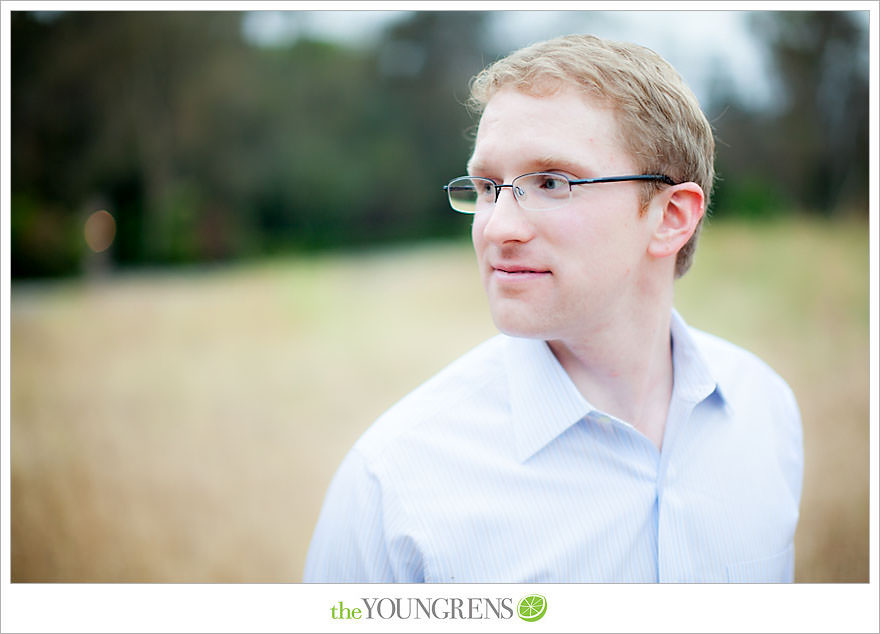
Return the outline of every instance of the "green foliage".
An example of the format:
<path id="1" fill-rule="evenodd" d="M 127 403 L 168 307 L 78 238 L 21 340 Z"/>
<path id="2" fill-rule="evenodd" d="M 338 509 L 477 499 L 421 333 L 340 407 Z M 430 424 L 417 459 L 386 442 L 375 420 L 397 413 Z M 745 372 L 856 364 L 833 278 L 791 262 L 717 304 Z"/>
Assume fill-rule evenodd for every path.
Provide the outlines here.
<path id="1" fill-rule="evenodd" d="M 221 260 L 267 253 L 429 238 L 461 233 L 461 219 L 449 212 L 439 186 L 463 172 L 474 122 L 463 106 L 469 78 L 490 60 L 484 12 L 414 12 L 371 47 L 351 48 L 302 38 L 287 46 L 260 48 L 243 40 L 240 12 L 63 11 L 50 20 L 20 10 L 11 14 L 12 259 L 14 276 L 73 274 L 84 266 L 83 222 L 95 209 L 107 209 L 115 218 L 118 233 L 109 257 L 119 266 Z M 763 13 L 762 31 L 780 68 L 781 93 L 789 96 L 775 112 L 750 112 L 721 91 L 709 109 L 726 111 L 716 122 L 721 176 L 713 210 L 720 215 L 767 216 L 789 206 L 831 214 L 840 206 L 867 207 L 867 72 L 850 57 L 860 47 L 857 13 Z"/>
<path id="2" fill-rule="evenodd" d="M 718 159 L 721 182 L 718 189 L 727 189 L 730 201 L 717 200 L 716 211 L 728 215 L 763 215 L 785 204 L 829 217 L 853 209 L 868 210 L 868 13 L 864 11 L 758 12 L 751 14 L 754 29 L 764 43 L 775 71 L 777 100 L 772 108 L 758 113 L 745 107 L 719 84 L 712 108 L 720 113 L 713 122 L 719 142 Z M 721 203 L 731 202 L 731 209 Z"/>
<path id="3" fill-rule="evenodd" d="M 425 69 L 410 77 L 383 70 L 379 51 L 359 51 L 305 39 L 283 48 L 263 49 L 247 45 L 240 36 L 241 14 L 169 12 L 67 12 L 46 23 L 25 12 L 13 14 L 13 190 L 37 207 L 56 209 L 66 223 L 53 222 L 54 241 L 73 242 L 83 216 L 98 208 L 107 208 L 116 219 L 119 236 L 112 255 L 119 264 L 172 263 L 229 258 L 259 252 L 352 245 L 447 234 L 459 228 L 445 208 L 438 186 L 461 170 L 469 148 L 461 132 L 471 121 L 454 103 L 449 86 L 463 86 L 479 64 L 479 53 L 473 48 L 470 64 L 459 64 L 468 47 L 458 47 L 455 68 L 446 68 L 445 51 L 428 36 Z M 48 254 L 58 245 L 34 242 L 30 211 L 18 206 L 13 231 L 17 275 L 77 270 L 77 257 Z M 426 28 L 444 32 L 443 22 L 463 19 L 455 14 L 422 14 Z M 478 28 L 481 14 L 473 14 L 468 21 L 470 33 Z M 418 27 L 402 35 L 418 40 Z M 38 264 L 43 248 L 46 264 Z"/>
<path id="4" fill-rule="evenodd" d="M 720 180 L 716 185 L 711 216 L 732 217 L 751 220 L 765 220 L 778 218 L 792 213 L 792 203 L 781 188 L 773 183 L 769 179 L 756 175 L 746 174 L 737 179 L 735 186 L 729 187 L 726 180 Z"/>
<path id="5" fill-rule="evenodd" d="M 17 277 L 35 277 L 63 275 L 78 271 L 80 257 L 85 247 L 82 238 L 82 226 L 76 222 L 77 218 L 67 214 L 60 208 L 45 204 L 26 194 L 13 195 L 11 202 L 11 244 L 12 276 Z"/>

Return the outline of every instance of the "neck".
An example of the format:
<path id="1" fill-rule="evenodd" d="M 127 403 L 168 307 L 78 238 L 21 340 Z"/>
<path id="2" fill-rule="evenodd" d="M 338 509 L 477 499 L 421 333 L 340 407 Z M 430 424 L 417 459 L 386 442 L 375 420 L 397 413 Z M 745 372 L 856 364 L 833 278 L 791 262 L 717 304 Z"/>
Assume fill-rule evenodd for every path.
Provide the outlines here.
<path id="1" fill-rule="evenodd" d="M 549 346 L 580 392 L 595 408 L 631 424 L 660 447 L 672 392 L 673 372 L 670 339 L 670 321 L 672 305 L 672 292 L 670 286 L 668 293 L 662 293 L 646 306 L 643 301 L 635 311 L 625 303 L 604 316 L 601 322 L 591 323 L 587 330 L 576 337 L 548 341 Z"/>

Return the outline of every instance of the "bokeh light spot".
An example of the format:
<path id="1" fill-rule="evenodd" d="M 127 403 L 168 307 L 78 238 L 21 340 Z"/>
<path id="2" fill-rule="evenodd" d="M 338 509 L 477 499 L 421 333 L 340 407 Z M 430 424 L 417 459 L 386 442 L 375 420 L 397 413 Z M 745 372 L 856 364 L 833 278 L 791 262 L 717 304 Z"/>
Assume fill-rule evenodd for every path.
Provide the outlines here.
<path id="1" fill-rule="evenodd" d="M 85 224 L 84 233 L 86 242 L 91 250 L 97 253 L 104 251 L 110 247 L 113 242 L 116 231 L 116 224 L 112 215 L 105 210 L 99 210 L 90 215 Z"/>

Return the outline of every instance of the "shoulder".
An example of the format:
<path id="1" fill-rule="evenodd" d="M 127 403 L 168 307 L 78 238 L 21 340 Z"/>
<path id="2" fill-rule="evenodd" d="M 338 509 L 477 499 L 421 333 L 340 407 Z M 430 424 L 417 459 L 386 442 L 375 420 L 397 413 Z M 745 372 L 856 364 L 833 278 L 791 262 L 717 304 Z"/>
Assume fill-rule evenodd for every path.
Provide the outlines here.
<path id="1" fill-rule="evenodd" d="M 789 409 L 796 406 L 794 395 L 789 385 L 776 370 L 755 354 L 742 347 L 720 337 L 689 326 L 688 330 L 696 346 L 720 387 L 727 397 L 736 400 L 772 400 Z"/>
<path id="2" fill-rule="evenodd" d="M 508 338 L 503 335 L 497 335 L 477 346 L 454 361 L 396 403 L 374 422 L 358 440 L 354 447 L 368 462 L 372 462 L 390 449 L 420 439 L 429 440 L 441 434 L 467 433 L 469 419 L 487 405 L 500 403 L 506 390 L 505 353 Z"/>
<path id="3" fill-rule="evenodd" d="M 785 477 L 796 505 L 801 496 L 804 460 L 803 433 L 801 414 L 795 395 L 786 381 L 769 365 L 753 353 L 719 337 L 690 328 L 691 336 L 713 375 L 724 399 L 729 407 L 728 412 L 737 429 L 745 430 L 748 437 L 757 441 L 749 445 L 753 454 L 750 458 L 754 464 L 757 454 L 762 448 L 773 451 L 781 472 Z"/>
<path id="4" fill-rule="evenodd" d="M 506 373 L 507 339 L 502 334 L 485 342 L 460 357 L 387 410 L 359 438 L 343 460 L 329 487 L 307 561 L 308 580 L 424 582 L 436 535 L 435 522 L 427 518 L 434 507 L 449 508 L 451 504 L 438 501 L 443 496 L 455 498 L 459 490 L 454 483 L 470 483 L 484 473 L 487 454 L 504 450 L 503 433 L 507 387 Z"/>
<path id="5" fill-rule="evenodd" d="M 746 370 L 757 372 L 764 378 L 782 381 L 778 373 L 757 355 L 742 347 L 716 335 L 688 326 L 688 331 L 701 354 L 712 370 L 724 375 L 728 375 Z"/>

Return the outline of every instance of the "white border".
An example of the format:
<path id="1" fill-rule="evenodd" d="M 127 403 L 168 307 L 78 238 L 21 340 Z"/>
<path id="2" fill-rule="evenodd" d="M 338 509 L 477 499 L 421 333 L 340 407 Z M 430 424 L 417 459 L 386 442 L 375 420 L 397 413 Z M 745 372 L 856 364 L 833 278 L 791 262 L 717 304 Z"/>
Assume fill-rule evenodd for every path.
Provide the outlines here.
<path id="1" fill-rule="evenodd" d="M 528 586 L 512 584 L 419 586 L 347 585 L 10 584 L 9 513 L 10 488 L 9 409 L 10 277 L 9 262 L 9 132 L 10 12 L 18 10 L 63 10 L 72 8 L 71 2 L 32 2 L 10 1 L 0 5 L 0 66 L 2 70 L 0 208 L 0 301 L 3 310 L 0 319 L 0 414 L 2 418 L 0 562 L 0 632 L 155 632 L 428 631 L 535 632 L 542 631 L 771 632 L 877 632 L 880 627 L 878 591 L 877 423 L 878 331 L 878 161 L 878 5 L 874 2 L 766 2 L 664 3 L 661 10 L 865 10 L 870 12 L 870 166 L 870 357 L 871 481 L 870 583 L 778 586 L 712 586 L 555 585 Z M 336 602 L 376 596 L 510 596 L 516 599 L 536 591 L 548 597 L 548 616 L 532 624 L 517 621 L 413 621 L 347 622 L 330 620 L 328 608 Z M 77 10 L 199 10 L 312 9 L 425 10 L 536 9 L 535 2 L 247 2 L 77 2 Z M 653 2 L 543 2 L 539 9 L 659 10 Z"/>

